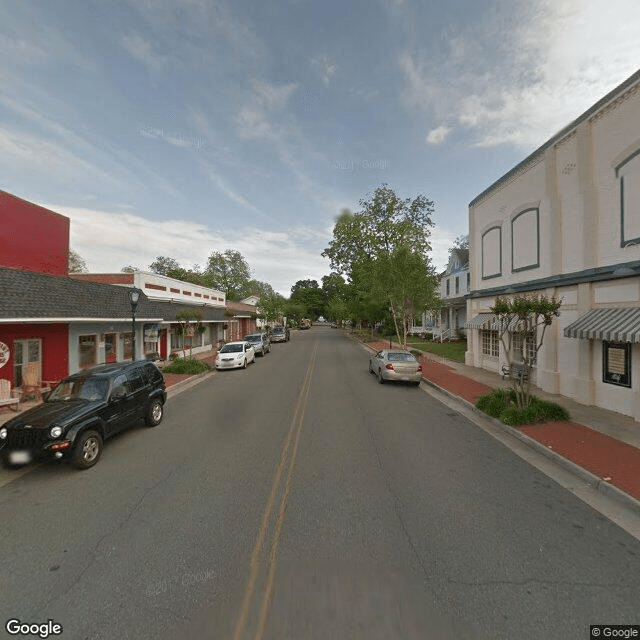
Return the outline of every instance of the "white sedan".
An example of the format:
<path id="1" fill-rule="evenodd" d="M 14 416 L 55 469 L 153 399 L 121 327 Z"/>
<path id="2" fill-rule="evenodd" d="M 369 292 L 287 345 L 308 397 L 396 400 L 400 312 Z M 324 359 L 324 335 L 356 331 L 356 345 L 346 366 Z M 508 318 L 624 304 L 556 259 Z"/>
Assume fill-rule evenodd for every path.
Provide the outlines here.
<path id="1" fill-rule="evenodd" d="M 239 342 L 230 342 L 222 346 L 216 357 L 215 366 L 216 370 L 235 368 L 246 368 L 248 363 L 255 362 L 256 355 L 254 347 L 249 342 L 241 341 Z"/>

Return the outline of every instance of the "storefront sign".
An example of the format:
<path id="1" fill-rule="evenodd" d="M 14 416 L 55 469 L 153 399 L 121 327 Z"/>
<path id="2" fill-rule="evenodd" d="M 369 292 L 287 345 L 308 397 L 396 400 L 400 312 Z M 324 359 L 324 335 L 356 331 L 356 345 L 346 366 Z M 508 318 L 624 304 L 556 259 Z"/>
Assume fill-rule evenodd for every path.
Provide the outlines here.
<path id="1" fill-rule="evenodd" d="M 9 361 L 10 354 L 10 350 L 8 346 L 4 343 L 0 341 L 0 369 Z"/>

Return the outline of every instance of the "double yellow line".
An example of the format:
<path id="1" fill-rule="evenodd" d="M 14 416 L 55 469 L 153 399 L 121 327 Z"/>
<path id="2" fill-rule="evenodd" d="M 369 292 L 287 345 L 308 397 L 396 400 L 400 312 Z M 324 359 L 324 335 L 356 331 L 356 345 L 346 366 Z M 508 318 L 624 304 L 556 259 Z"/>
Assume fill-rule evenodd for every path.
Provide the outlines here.
<path id="1" fill-rule="evenodd" d="M 287 436 L 283 445 L 278 466 L 274 475 L 270 494 L 265 509 L 256 541 L 252 553 L 250 563 L 250 574 L 245 590 L 241 608 L 236 624 L 233 639 L 242 640 L 254 600 L 253 596 L 263 564 L 261 557 L 284 471 L 288 462 L 288 470 L 281 497 L 276 521 L 273 530 L 269 552 L 266 561 L 266 581 L 262 591 L 258 622 L 253 640 L 261 640 L 266 630 L 274 586 L 278 550 L 285 515 L 292 484 L 292 480 L 310 387 L 313 372 L 317 358 L 318 342 L 315 343 Z M 256 604 L 259 597 L 256 593 Z"/>

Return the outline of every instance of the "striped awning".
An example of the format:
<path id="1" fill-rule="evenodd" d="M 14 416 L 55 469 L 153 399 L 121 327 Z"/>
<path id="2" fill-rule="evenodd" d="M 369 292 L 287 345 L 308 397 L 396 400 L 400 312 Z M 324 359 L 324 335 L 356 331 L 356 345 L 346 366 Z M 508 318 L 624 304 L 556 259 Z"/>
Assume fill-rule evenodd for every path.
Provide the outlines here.
<path id="1" fill-rule="evenodd" d="M 465 323 L 465 327 L 469 329 L 499 330 L 499 325 L 496 316 L 491 313 L 479 313 L 472 319 Z"/>
<path id="2" fill-rule="evenodd" d="M 497 316 L 491 313 L 479 313 L 471 320 L 466 323 L 465 327 L 469 329 L 480 329 L 497 331 L 501 330 L 500 322 Z M 514 331 L 520 324 L 519 318 L 515 317 L 510 322 L 507 328 L 508 331 Z"/>
<path id="3" fill-rule="evenodd" d="M 640 308 L 600 308 L 589 311 L 564 329 L 564 336 L 570 338 L 603 340 L 617 342 L 631 342 L 636 343 L 640 342 Z"/>

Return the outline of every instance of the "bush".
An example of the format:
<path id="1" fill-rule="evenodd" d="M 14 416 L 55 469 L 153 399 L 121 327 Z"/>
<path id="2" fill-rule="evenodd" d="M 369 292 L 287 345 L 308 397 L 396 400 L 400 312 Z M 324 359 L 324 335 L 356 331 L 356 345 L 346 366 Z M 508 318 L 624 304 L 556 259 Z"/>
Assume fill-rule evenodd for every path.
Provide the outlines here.
<path id="1" fill-rule="evenodd" d="M 495 389 L 490 393 L 480 397 L 476 403 L 476 407 L 482 411 L 508 425 L 513 426 L 542 422 L 562 420 L 567 420 L 569 416 L 568 412 L 562 407 L 554 403 L 543 400 L 535 396 L 531 396 L 529 404 L 523 408 L 519 408 L 516 403 L 517 395 L 514 389 Z"/>
<path id="2" fill-rule="evenodd" d="M 209 371 L 210 367 L 206 363 L 196 359 L 181 359 L 179 358 L 172 361 L 172 363 L 164 367 L 163 372 L 170 373 L 185 374 L 198 374 L 204 372 Z"/>

